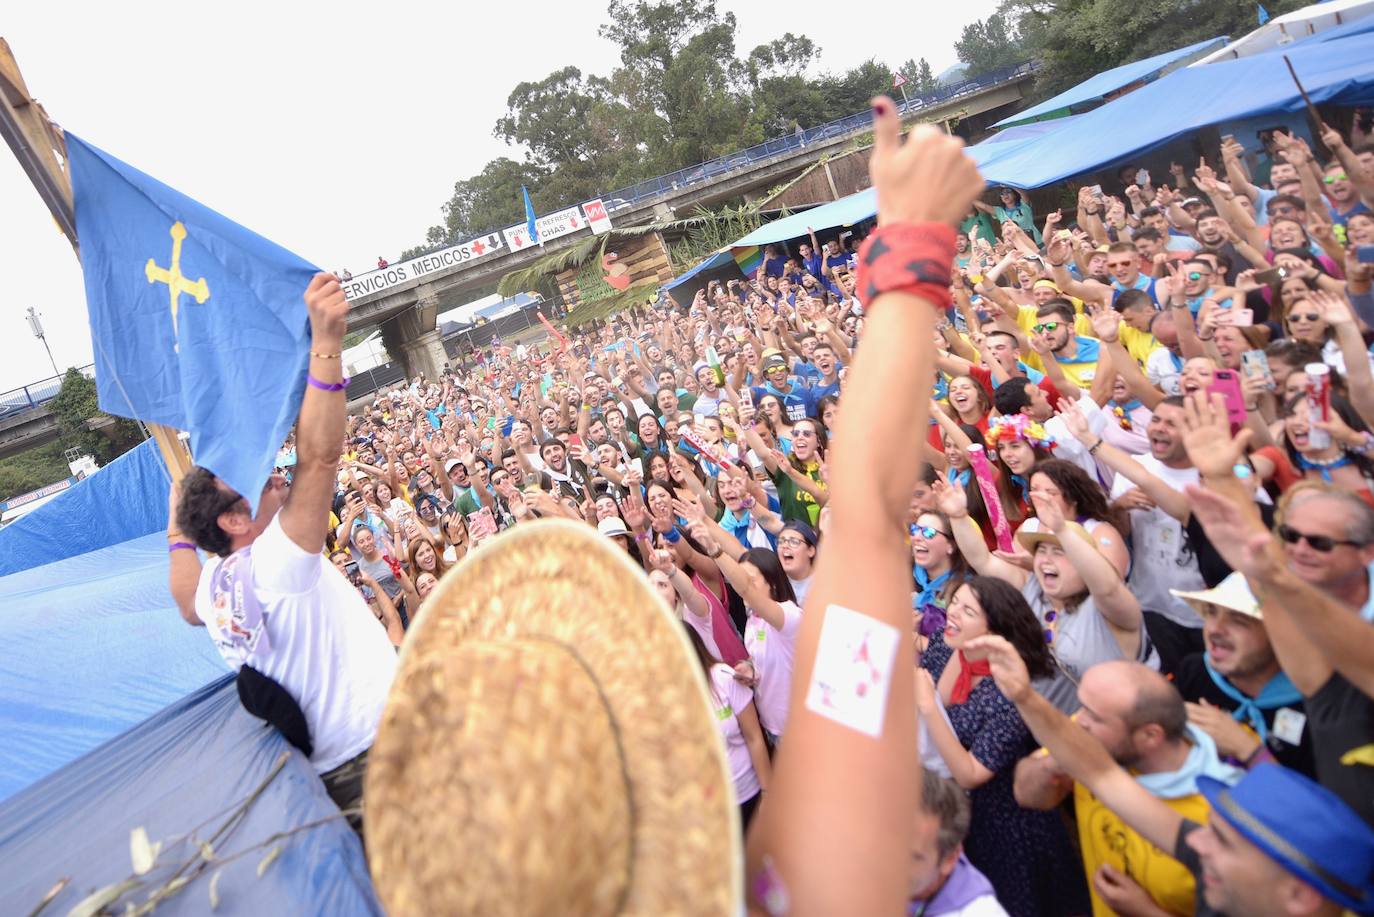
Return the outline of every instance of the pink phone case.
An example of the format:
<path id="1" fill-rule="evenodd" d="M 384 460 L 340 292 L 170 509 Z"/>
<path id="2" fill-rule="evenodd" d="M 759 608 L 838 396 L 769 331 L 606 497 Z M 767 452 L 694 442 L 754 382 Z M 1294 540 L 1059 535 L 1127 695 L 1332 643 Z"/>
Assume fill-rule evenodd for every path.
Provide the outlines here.
<path id="1" fill-rule="evenodd" d="M 1236 372 L 1232 370 L 1219 369 L 1214 371 L 1214 380 L 1208 388 L 1209 393 L 1221 394 L 1224 398 L 1228 419 L 1233 435 L 1244 425 L 1247 415 L 1240 380 Z"/>

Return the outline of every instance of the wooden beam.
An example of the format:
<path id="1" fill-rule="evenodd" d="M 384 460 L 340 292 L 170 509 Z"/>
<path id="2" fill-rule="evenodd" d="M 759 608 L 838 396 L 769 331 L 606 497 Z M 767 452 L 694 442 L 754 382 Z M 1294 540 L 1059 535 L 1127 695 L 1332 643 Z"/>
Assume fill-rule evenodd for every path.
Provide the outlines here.
<path id="1" fill-rule="evenodd" d="M 51 121 L 40 103 L 32 98 L 8 43 L 0 37 L 0 131 L 51 213 L 59 228 L 68 239 L 79 261 L 80 253 L 70 176 L 63 166 L 67 163 L 65 141 L 60 127 Z M 152 437 L 157 442 L 165 463 L 174 483 L 179 481 L 191 467 L 191 458 L 179 439 L 177 431 L 165 425 L 146 423 Z"/>

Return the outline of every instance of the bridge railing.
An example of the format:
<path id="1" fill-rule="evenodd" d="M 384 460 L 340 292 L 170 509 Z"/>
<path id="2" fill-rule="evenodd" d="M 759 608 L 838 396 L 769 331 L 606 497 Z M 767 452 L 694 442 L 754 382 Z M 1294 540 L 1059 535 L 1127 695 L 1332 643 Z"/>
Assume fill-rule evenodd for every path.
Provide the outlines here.
<path id="1" fill-rule="evenodd" d="M 49 377 L 5 392 L 0 392 L 0 418 L 43 405 L 57 396 L 66 374 Z M 94 378 L 94 367 L 92 363 L 79 368 L 80 372 L 88 378 Z"/>
<path id="2" fill-rule="evenodd" d="M 825 141 L 856 132 L 871 125 L 872 113 L 865 111 L 797 132 L 768 140 L 763 143 L 663 175 L 644 180 L 601 196 L 608 212 L 626 209 L 645 200 L 669 194 L 803 148 L 813 143 Z M 908 98 L 897 105 L 903 116 L 930 106 L 984 90 L 1033 73 L 1039 66 L 1038 62 L 1031 61 L 982 74 L 975 78 L 940 87 Z M 458 240 L 454 239 L 429 248 L 413 257 L 419 257 L 455 244 Z M 509 224 L 472 235 L 472 239 L 502 232 Z M 364 277 L 369 271 L 353 277 Z"/>

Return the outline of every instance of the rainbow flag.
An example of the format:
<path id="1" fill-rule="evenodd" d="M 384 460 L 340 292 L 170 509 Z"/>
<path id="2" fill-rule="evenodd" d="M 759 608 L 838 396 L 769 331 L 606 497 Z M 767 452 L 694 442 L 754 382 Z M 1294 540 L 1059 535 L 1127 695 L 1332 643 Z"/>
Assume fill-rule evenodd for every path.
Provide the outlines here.
<path id="1" fill-rule="evenodd" d="M 742 247 L 736 247 L 731 249 L 732 256 L 743 274 L 747 277 L 753 278 L 762 266 L 763 260 L 763 250 L 761 246 L 753 245 Z"/>

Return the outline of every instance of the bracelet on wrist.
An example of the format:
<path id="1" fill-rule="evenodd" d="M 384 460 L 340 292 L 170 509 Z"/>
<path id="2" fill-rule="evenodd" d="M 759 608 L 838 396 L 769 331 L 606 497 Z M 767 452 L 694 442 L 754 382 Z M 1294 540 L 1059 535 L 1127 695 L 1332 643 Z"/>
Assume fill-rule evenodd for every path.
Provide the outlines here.
<path id="1" fill-rule="evenodd" d="M 341 352 L 331 353 L 322 353 L 311 350 L 309 353 L 311 357 L 322 359 L 341 359 Z"/>
<path id="2" fill-rule="evenodd" d="M 713 552 L 708 552 L 707 557 L 714 560 L 720 557 L 724 550 L 718 546 L 716 546 Z"/>
<path id="3" fill-rule="evenodd" d="M 1105 442 L 1104 438 L 1100 437 L 1099 438 L 1096 443 L 1087 449 L 1089 455 L 1095 455 L 1096 453 Z"/>
<path id="4" fill-rule="evenodd" d="M 189 550 L 194 551 L 196 550 L 195 545 L 184 541 L 179 541 L 170 544 L 168 547 L 169 553 L 181 550 Z"/>

